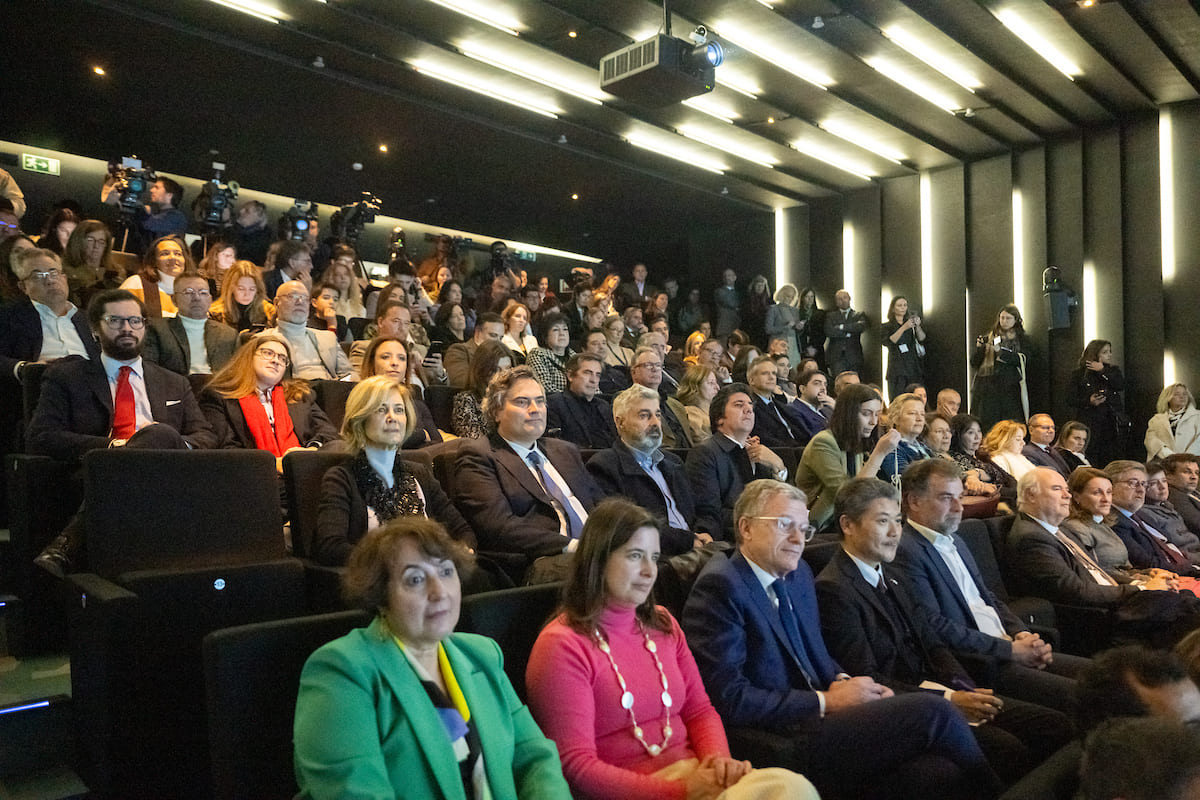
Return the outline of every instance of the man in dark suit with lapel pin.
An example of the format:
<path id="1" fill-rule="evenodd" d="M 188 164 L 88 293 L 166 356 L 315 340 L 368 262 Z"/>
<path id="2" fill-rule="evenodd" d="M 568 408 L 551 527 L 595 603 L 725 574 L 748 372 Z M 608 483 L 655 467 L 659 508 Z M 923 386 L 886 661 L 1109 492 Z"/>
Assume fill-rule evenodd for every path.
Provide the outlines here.
<path id="1" fill-rule="evenodd" d="M 15 274 L 24 296 L 0 311 L 0 373 L 12 381 L 19 381 L 22 368 L 29 362 L 48 362 L 74 354 L 94 361 L 100 357 L 100 349 L 88 325 L 86 313 L 74 306 L 68 298 L 68 282 L 57 255 L 48 250 L 32 249 L 19 254 L 16 259 Z"/>
<path id="2" fill-rule="evenodd" d="M 865 360 L 860 336 L 870 325 L 865 313 L 851 309 L 851 296 L 846 290 L 839 290 L 835 295 L 836 308 L 826 312 L 824 332 L 829 341 L 826 348 L 829 374 L 836 376 L 845 371 L 862 372 L 865 365 Z"/>
<path id="3" fill-rule="evenodd" d="M 180 375 L 216 373 L 230 360 L 237 347 L 237 332 L 230 326 L 208 319 L 208 313 L 212 300 L 207 280 L 200 273 L 188 272 L 176 277 L 173 298 L 178 310 L 177 317 L 152 319 L 148 325 L 143 350 L 143 357 Z"/>
<path id="4" fill-rule="evenodd" d="M 566 366 L 568 385 L 566 391 L 550 394 L 547 399 L 548 409 L 548 435 L 568 441 L 583 449 L 603 449 L 611 446 L 617 437 L 612 416 L 612 409 L 607 400 L 597 395 L 604 366 L 603 359 L 591 353 L 578 353 L 569 359 Z"/>
<path id="5" fill-rule="evenodd" d="M 529 367 L 523 365 L 499 373 L 489 384 L 482 411 L 495 423 L 496 431 L 487 439 L 468 441 L 460 452 L 453 500 L 476 532 L 481 550 L 519 555 L 528 569 L 524 577 L 530 583 L 562 580 L 589 512 L 603 495 L 585 468 L 577 447 L 567 442 L 549 438 L 539 441 L 546 429 L 546 400 L 544 390 Z"/>
<path id="6" fill-rule="evenodd" d="M 707 532 L 697 532 L 695 504 L 682 460 L 673 454 L 661 452 L 662 422 L 658 393 L 636 384 L 614 398 L 613 415 L 620 438 L 612 447 L 595 454 L 587 463 L 587 468 L 605 495 L 624 495 L 665 522 L 661 542 L 664 555 L 676 555 L 713 540 Z"/>
<path id="7" fill-rule="evenodd" d="M 1088 659 L 1053 652 L 1051 645 L 1032 632 L 985 584 L 970 550 L 962 538 L 955 536 L 962 518 L 962 483 L 956 463 L 941 459 L 926 459 L 912 463 L 903 473 L 903 503 L 906 519 L 895 560 L 896 571 L 919 610 L 925 613 L 933 627 L 954 652 L 982 660 L 997 690 L 1070 714 L 1076 711 L 1074 677 L 1089 664 Z"/>
<path id="8" fill-rule="evenodd" d="M 757 766 L 783 766 L 804 772 L 824 796 L 852 798 L 992 797 L 997 780 L 960 714 L 941 696 L 921 692 L 896 697 L 891 689 L 866 676 L 852 677 L 830 654 L 821 635 L 812 572 L 800 556 L 812 534 L 804 492 L 788 483 L 758 479 L 748 485 L 735 506 L 739 550 L 729 559 L 715 555 L 698 578 L 684 608 L 682 624 L 712 702 L 724 721 L 735 751 L 752 748 Z"/>
<path id="9" fill-rule="evenodd" d="M 1060 454 L 1056 452 L 1053 446 L 1056 430 L 1054 421 L 1048 414 L 1040 413 L 1030 417 L 1028 422 L 1029 442 L 1022 448 L 1022 454 L 1033 463 L 1038 466 L 1054 469 L 1065 477 L 1070 477 L 1072 470 Z"/>
<path id="10" fill-rule="evenodd" d="M 993 694 L 993 690 L 979 688 L 902 586 L 885 567 L 893 561 L 901 532 L 899 494 L 894 486 L 872 477 L 853 478 L 840 488 L 835 499 L 835 516 L 842 530 L 842 546 L 816 580 L 822 632 L 832 654 L 845 668 L 871 677 L 898 692 L 934 691 L 946 697 L 968 722 L 976 723 L 973 732 L 994 769 L 1010 784 L 1059 749 L 1072 737 L 1071 721 L 1063 712 Z"/>
<path id="11" fill-rule="evenodd" d="M 214 448 L 216 435 L 200 410 L 187 380 L 140 357 L 145 334 L 146 314 L 142 302 L 130 292 L 120 289 L 97 292 L 88 307 L 88 319 L 103 354 L 97 359 L 66 358 L 55 363 L 46 371 L 37 408 L 29 426 L 29 452 L 75 463 L 89 450 L 125 446 L 155 449 Z M 38 563 L 60 576 L 80 550 L 82 525 L 72 524 L 39 556 Z"/>

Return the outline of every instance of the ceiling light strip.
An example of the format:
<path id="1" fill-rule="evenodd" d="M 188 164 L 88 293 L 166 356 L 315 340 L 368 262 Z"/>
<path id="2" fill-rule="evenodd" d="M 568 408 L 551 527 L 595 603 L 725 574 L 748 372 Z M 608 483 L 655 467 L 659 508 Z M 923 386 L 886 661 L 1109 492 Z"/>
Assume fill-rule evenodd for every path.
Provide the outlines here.
<path id="1" fill-rule="evenodd" d="M 853 127 L 830 120 L 819 124 L 818 127 L 822 130 L 872 154 L 899 165 L 907 158 L 903 153 L 886 146 L 871 138 L 863 135 Z"/>
<path id="2" fill-rule="evenodd" d="M 650 151 L 717 174 L 725 174 L 726 165 L 715 163 L 689 153 L 684 153 L 665 146 L 661 140 L 643 135 L 635 131 L 626 135 L 626 140 L 631 144 Z"/>
<path id="3" fill-rule="evenodd" d="M 964 106 L 948 94 L 939 90 L 923 80 L 911 71 L 887 59 L 881 58 L 871 58 L 866 60 L 867 64 L 884 76 L 936 106 L 950 113 Z"/>
<path id="4" fill-rule="evenodd" d="M 975 92 L 975 90 L 982 87 L 982 83 L 972 75 L 952 62 L 945 54 L 939 52 L 915 35 L 901 28 L 893 26 L 883 29 L 882 33 L 895 44 L 968 91 Z"/>
<path id="5" fill-rule="evenodd" d="M 1073 81 L 1076 76 L 1082 75 L 1083 70 L 1061 51 L 1052 45 L 1042 34 L 1038 32 L 1033 24 L 1012 7 L 998 12 L 994 16 L 1036 53 Z"/>
<path id="6" fill-rule="evenodd" d="M 418 72 L 460 87 L 553 119 L 558 119 L 558 110 L 538 105 L 528 100 L 519 98 L 477 85 L 458 77 L 450 75 L 426 64 L 414 64 L 413 68 Z"/>
<path id="7" fill-rule="evenodd" d="M 864 180 L 871 181 L 873 177 L 867 168 L 849 162 L 836 155 L 805 142 L 792 142 L 791 147 L 802 154 Z"/>
<path id="8" fill-rule="evenodd" d="M 601 99 L 580 89 L 550 79 L 537 73 L 526 70 L 484 54 L 470 45 L 459 46 L 464 54 L 473 59 L 542 85 L 568 94 L 596 105 L 602 105 Z"/>
<path id="9" fill-rule="evenodd" d="M 683 101 L 683 105 L 690 107 L 713 118 L 729 124 L 734 124 L 734 118 L 739 115 L 726 111 L 731 116 L 726 116 L 722 113 L 712 108 L 708 107 L 697 101 L 697 98 L 690 98 Z"/>
<path id="10" fill-rule="evenodd" d="M 737 143 L 730 142 L 719 137 L 715 137 L 708 133 L 689 126 L 678 127 L 678 132 L 688 138 L 730 154 L 768 168 L 772 168 L 779 163 L 779 160 L 771 156 L 748 149 Z"/>
<path id="11" fill-rule="evenodd" d="M 781 50 L 757 40 L 735 26 L 723 25 L 718 29 L 721 37 L 823 90 L 834 82 L 833 78 L 817 70 L 808 67 L 797 61 Z"/>
<path id="12" fill-rule="evenodd" d="M 518 21 L 495 13 L 487 8 L 485 4 L 466 0 L 429 0 L 430 2 L 485 24 L 509 34 L 515 37 L 519 35 L 518 29 L 525 27 Z"/>
<path id="13" fill-rule="evenodd" d="M 282 12 L 277 9 L 271 8 L 249 0 L 211 0 L 209 1 L 219 5 L 254 17 L 273 24 L 277 24 L 281 21 Z"/>

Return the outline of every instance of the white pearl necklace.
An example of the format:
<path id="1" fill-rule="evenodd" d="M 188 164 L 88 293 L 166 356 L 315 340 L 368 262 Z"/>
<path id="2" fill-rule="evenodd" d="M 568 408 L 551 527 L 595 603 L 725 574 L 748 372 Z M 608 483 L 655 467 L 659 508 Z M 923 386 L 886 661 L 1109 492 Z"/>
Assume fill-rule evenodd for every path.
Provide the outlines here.
<path id="1" fill-rule="evenodd" d="M 670 725 L 670 711 L 673 701 L 669 691 L 668 681 L 662 664 L 657 654 L 657 646 L 650 638 L 646 630 L 642 627 L 645 648 L 652 656 L 659 674 L 663 691 L 661 695 L 663 706 L 663 740 L 661 744 L 650 744 L 645 741 L 643 729 L 638 725 L 633 709 L 634 695 L 629 689 L 613 657 L 610 646 L 598 628 L 593 628 L 593 635 L 599 648 L 607 657 L 622 693 L 620 702 L 623 708 L 627 710 L 632 724 L 632 731 L 634 736 L 652 757 L 656 757 L 665 750 L 673 734 L 673 730 Z"/>

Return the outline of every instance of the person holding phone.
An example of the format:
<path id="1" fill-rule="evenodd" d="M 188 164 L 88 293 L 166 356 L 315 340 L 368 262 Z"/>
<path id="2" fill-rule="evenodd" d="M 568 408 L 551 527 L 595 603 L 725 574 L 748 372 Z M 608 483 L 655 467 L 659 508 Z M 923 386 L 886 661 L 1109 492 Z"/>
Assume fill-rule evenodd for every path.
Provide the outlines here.
<path id="1" fill-rule="evenodd" d="M 903 296 L 895 296 L 891 302 L 886 318 L 881 327 L 881 341 L 887 352 L 887 370 L 886 374 L 889 398 L 893 401 L 902 394 L 908 385 L 924 382 L 923 365 L 925 333 L 920 315 L 910 309 L 909 301 Z"/>
<path id="2" fill-rule="evenodd" d="M 1125 412 L 1122 395 L 1125 381 L 1121 369 L 1113 364 L 1113 349 L 1110 341 L 1097 339 L 1089 342 L 1081 354 L 1078 366 L 1072 373 L 1069 405 L 1074 411 L 1074 419 L 1087 425 L 1091 432 L 1089 447 L 1089 461 L 1100 466 L 1127 457 L 1130 421 Z"/>
<path id="3" fill-rule="evenodd" d="M 977 338 L 970 363 L 977 369 L 973 384 L 971 412 L 979 419 L 983 428 L 989 429 L 1001 420 L 1015 420 L 1023 422 L 1029 418 L 1029 406 L 1026 379 L 1030 346 L 1024 330 L 1021 313 L 1013 303 L 1001 308 L 990 331 Z"/>

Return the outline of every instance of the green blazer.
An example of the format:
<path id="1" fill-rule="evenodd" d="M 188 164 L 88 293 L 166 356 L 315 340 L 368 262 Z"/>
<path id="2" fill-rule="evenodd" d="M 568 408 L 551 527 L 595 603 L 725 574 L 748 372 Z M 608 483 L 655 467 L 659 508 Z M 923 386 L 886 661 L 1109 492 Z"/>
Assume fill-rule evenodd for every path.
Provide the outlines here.
<path id="1" fill-rule="evenodd" d="M 302 798 L 439 798 L 465 800 L 459 768 L 443 726 L 418 677 L 379 619 L 319 648 L 308 660 L 302 672 L 294 725 L 294 766 Z M 457 632 L 442 642 L 479 734 L 490 788 L 495 799 L 570 798 L 555 744 L 544 736 L 516 694 L 503 670 L 500 647 L 487 637 Z"/>

